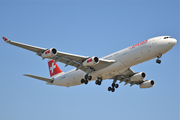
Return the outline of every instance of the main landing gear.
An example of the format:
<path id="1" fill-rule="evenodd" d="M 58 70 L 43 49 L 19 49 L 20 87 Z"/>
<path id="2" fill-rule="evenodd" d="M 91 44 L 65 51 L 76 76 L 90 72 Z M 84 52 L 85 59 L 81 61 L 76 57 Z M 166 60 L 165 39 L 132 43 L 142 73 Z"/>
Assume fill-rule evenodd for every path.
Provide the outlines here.
<path id="1" fill-rule="evenodd" d="M 95 82 L 96 85 L 101 85 L 102 81 L 102 77 L 101 79 L 99 76 Z"/>
<path id="2" fill-rule="evenodd" d="M 114 92 L 116 87 L 117 89 L 119 86 L 117 83 L 116 85 L 114 81 L 111 86 L 113 87 L 108 87 L 108 91 Z"/>
<path id="3" fill-rule="evenodd" d="M 84 84 L 82 83 L 88 84 L 88 81 L 92 80 L 92 76 L 87 74 L 84 76 L 84 79 L 81 79 L 81 83 Z"/>
<path id="4" fill-rule="evenodd" d="M 157 56 L 158 60 L 157 58 L 156 63 L 160 64 L 161 62 L 162 61 L 158 59 L 161 58 L 162 54 L 160 53 L 158 53 Z"/>

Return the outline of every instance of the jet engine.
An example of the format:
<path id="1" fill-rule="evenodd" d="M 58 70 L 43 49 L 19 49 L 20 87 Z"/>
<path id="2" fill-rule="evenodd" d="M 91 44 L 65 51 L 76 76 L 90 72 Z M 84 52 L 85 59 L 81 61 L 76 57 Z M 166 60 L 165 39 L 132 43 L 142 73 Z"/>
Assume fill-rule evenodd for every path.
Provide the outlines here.
<path id="1" fill-rule="evenodd" d="M 57 50 L 54 48 L 50 48 L 52 49 L 49 49 L 43 52 L 41 56 L 43 59 L 47 58 L 51 58 L 55 56 L 57 54 Z"/>
<path id="2" fill-rule="evenodd" d="M 140 73 L 136 73 L 132 76 L 130 78 L 131 81 L 142 81 L 146 76 L 147 75 L 143 72 L 138 72 Z"/>
<path id="3" fill-rule="evenodd" d="M 149 88 L 154 86 L 155 84 L 156 83 L 152 80 L 148 80 L 144 81 L 144 82 L 140 84 L 140 88 Z"/>
<path id="4" fill-rule="evenodd" d="M 95 65 L 99 63 L 99 58 L 97 57 L 92 57 L 88 59 L 83 62 L 83 66 L 87 67 L 85 66 L 91 66 Z"/>

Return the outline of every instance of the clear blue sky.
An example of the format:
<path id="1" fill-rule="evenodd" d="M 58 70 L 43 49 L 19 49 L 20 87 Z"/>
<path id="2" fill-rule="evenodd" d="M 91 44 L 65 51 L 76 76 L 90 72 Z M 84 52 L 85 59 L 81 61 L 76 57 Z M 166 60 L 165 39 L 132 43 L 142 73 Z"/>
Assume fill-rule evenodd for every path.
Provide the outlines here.
<path id="1" fill-rule="evenodd" d="M 179 21 L 179 0 L 159 1 L 143 1 L 108 1 L 104 2 L 100 1 L 48 1 L 44 2 L 40 1 L 28 1 L 24 2 L 20 1 L 0 1 L 0 37 L 5 36 L 12 40 L 20 42 L 45 48 L 55 47 L 59 51 L 71 53 L 86 56 L 95 56 L 102 57 L 150 38 L 165 35 L 170 35 L 178 40 L 177 44 L 169 52 L 162 56 L 160 65 L 156 64 L 155 59 L 146 62 L 132 67 L 135 72 L 140 72 L 144 71 L 147 75 L 147 79 L 153 79 L 155 82 L 155 86 L 148 89 L 141 89 L 136 85 L 131 87 L 122 83 L 114 93 L 106 91 L 113 81 L 109 80 L 103 81 L 102 86 L 97 86 L 93 81 L 86 85 L 82 85 L 68 88 L 56 86 L 46 85 L 45 82 L 23 76 L 23 74 L 32 74 L 45 77 L 49 77 L 49 73 L 47 64 L 47 60 L 43 60 L 34 53 L 6 44 L 2 39 L 0 42 L 0 65 L 1 69 L 0 90 L 0 120 L 91 120 L 167 120 L 179 120 L 179 42 L 180 38 Z M 74 67 L 64 67 L 63 63 L 57 63 L 65 73 Z"/>

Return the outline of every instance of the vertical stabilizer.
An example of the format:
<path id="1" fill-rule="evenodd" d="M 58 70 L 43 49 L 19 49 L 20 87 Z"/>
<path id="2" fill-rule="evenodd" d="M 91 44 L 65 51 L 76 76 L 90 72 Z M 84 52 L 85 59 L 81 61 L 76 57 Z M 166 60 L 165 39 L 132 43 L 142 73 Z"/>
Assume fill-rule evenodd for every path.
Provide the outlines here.
<path id="1" fill-rule="evenodd" d="M 54 60 L 50 59 L 48 60 L 48 64 L 50 75 L 50 77 L 53 77 L 57 75 L 58 74 L 59 74 L 63 73 L 56 63 L 55 62 Z"/>

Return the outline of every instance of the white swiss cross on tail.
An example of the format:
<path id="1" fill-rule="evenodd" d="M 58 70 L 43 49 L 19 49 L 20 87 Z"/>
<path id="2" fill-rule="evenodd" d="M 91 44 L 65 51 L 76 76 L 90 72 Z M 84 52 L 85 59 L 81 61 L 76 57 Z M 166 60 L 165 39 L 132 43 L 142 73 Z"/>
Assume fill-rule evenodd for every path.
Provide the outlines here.
<path id="1" fill-rule="evenodd" d="M 50 77 L 52 77 L 60 73 L 62 73 L 62 72 L 56 63 L 53 62 L 55 61 L 50 59 L 48 62 L 49 71 L 50 73 Z"/>
<path id="2" fill-rule="evenodd" d="M 56 67 L 56 64 L 55 66 L 53 61 L 51 68 L 50 66 L 50 72 L 53 73 L 53 71 Z"/>

